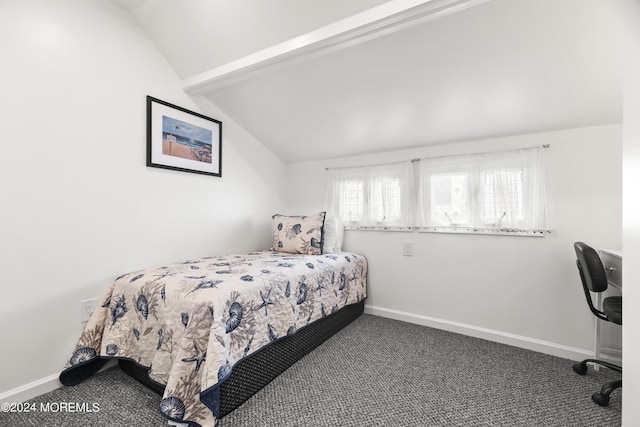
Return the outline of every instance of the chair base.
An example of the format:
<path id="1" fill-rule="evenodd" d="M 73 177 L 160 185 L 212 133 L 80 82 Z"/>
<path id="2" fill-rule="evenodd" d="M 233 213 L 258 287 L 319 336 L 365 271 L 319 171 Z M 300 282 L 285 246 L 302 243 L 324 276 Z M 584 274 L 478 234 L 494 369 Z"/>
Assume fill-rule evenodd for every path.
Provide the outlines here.
<path id="1" fill-rule="evenodd" d="M 622 387 L 622 379 L 608 382 L 601 388 L 600 392 L 597 392 L 592 395 L 592 400 L 598 405 L 603 407 L 608 406 L 610 398 L 610 394 L 615 390 Z M 621 373 L 623 369 L 619 366 L 611 363 L 596 359 L 586 359 L 581 362 L 574 364 L 572 368 L 577 373 L 581 375 L 585 375 L 587 371 L 587 363 L 592 363 L 600 365 Z"/>

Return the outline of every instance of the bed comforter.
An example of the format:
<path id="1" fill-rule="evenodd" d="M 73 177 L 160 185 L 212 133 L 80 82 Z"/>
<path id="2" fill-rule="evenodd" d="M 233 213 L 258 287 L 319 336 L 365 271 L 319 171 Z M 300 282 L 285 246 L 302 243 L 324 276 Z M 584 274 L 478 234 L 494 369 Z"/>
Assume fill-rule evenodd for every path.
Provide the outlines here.
<path id="1" fill-rule="evenodd" d="M 196 426 L 215 426 L 219 417 L 220 384 L 231 374 L 234 364 L 270 343 L 295 332 L 306 325 L 347 305 L 361 301 L 366 295 L 367 261 L 363 256 L 351 253 L 316 255 L 296 255 L 265 251 L 192 260 L 134 272 L 121 276 L 111 285 L 87 324 L 60 378 L 64 385 L 77 384 L 95 372 L 110 358 L 129 358 L 150 369 L 149 377 L 166 386 L 160 405 L 161 412 L 168 419 Z"/>

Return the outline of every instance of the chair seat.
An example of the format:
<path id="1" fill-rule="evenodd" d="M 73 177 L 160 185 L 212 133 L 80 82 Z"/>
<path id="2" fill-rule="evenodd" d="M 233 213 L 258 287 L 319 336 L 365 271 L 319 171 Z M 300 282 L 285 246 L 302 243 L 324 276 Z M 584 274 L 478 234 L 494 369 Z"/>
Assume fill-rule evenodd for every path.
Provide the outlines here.
<path id="1" fill-rule="evenodd" d="M 615 296 L 604 299 L 603 304 L 603 308 L 602 310 L 605 314 L 608 320 L 614 323 L 622 325 L 622 297 Z"/>

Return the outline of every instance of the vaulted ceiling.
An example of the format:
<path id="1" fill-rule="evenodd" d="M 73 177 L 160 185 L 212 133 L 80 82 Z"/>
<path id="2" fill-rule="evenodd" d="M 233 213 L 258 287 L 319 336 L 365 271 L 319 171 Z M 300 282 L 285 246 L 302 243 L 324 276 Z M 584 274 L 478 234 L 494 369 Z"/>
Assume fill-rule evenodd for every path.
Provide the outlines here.
<path id="1" fill-rule="evenodd" d="M 285 0 L 113 0 L 128 10 L 157 46 L 180 77 L 188 94 L 205 96 L 285 161 L 292 162 L 375 152 L 457 141 L 622 122 L 623 62 L 623 0 L 615 0 Z"/>

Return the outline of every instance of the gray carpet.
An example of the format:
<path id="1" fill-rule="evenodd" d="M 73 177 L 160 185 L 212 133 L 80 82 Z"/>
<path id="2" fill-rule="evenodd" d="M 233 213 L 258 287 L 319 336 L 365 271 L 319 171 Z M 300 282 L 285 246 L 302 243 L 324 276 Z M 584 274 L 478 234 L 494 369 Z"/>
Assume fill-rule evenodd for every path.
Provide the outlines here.
<path id="1" fill-rule="evenodd" d="M 317 427 L 342 426 L 563 426 L 621 426 L 621 391 L 614 392 L 609 407 L 602 408 L 593 403 L 590 397 L 602 384 L 618 375 L 607 370 L 589 371 L 585 377 L 572 372 L 572 361 L 465 336 L 369 315 L 363 315 L 289 369 L 243 405 L 220 421 L 220 427 L 293 426 Z M 102 372 L 75 387 L 59 389 L 30 401 L 37 404 L 59 402 L 99 403 L 98 413 L 0 413 L 0 426 L 167 426 L 158 409 L 160 397 L 128 377 L 117 367 Z"/>

